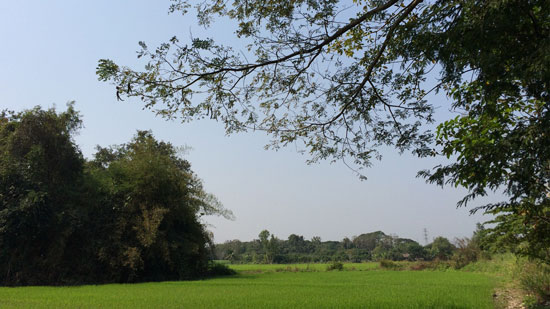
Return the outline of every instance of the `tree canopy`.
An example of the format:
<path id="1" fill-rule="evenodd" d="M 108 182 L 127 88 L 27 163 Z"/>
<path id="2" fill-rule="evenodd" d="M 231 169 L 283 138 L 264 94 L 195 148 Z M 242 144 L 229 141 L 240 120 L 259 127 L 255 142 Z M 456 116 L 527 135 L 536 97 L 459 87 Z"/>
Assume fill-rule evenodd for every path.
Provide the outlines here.
<path id="1" fill-rule="evenodd" d="M 223 121 L 228 133 L 249 130 L 264 130 L 271 135 L 273 148 L 300 142 L 311 155 L 310 161 L 350 159 L 359 167 L 371 165 L 373 158 L 379 158 L 378 146 L 391 145 L 401 151 L 410 150 L 420 156 L 443 155 L 458 161 L 447 166 L 439 166 L 419 174 L 434 183 L 459 185 L 471 190 L 461 204 L 491 191 L 504 189 L 511 199 L 484 208 L 521 217 L 529 233 L 549 235 L 549 191 L 548 122 L 550 102 L 550 3 L 545 0 L 378 0 L 346 2 L 337 0 L 249 1 L 204 1 L 194 4 L 188 1 L 174 0 L 169 11 L 187 14 L 194 8 L 200 24 L 208 28 L 216 19 L 229 19 L 235 23 L 235 36 L 247 45 L 234 47 L 217 44 L 213 38 L 195 38 L 183 45 L 176 36 L 152 51 L 143 41 L 138 56 L 148 58 L 145 71 L 137 71 L 105 59 L 100 59 L 97 71 L 100 80 L 109 80 L 115 84 L 118 98 L 137 97 L 162 116 L 188 121 L 207 117 Z M 435 102 L 428 101 L 429 94 L 440 91 L 450 99 L 447 107 L 458 116 L 440 124 L 436 132 L 430 132 L 428 124 L 434 121 Z M 548 245 L 543 245 L 542 255 L 549 262 Z M 524 239 L 541 244 L 545 243 L 538 237 Z"/>
<path id="2" fill-rule="evenodd" d="M 156 140 L 150 132 L 140 130 L 130 143 L 108 148 L 99 147 L 94 160 L 86 161 L 71 137 L 82 124 L 79 115 L 70 104 L 66 112 L 58 113 L 53 109 L 43 110 L 39 107 L 19 113 L 3 112 L 0 116 L 0 227 L 0 283 L 6 285 L 100 283 L 105 282 L 131 282 L 147 280 L 172 280 L 192 278 L 205 275 L 209 270 L 211 251 L 211 238 L 200 217 L 206 214 L 218 214 L 229 218 L 233 215 L 219 203 L 214 196 L 205 192 L 199 178 L 192 172 L 190 163 L 179 156 L 177 148 L 170 144 Z"/>

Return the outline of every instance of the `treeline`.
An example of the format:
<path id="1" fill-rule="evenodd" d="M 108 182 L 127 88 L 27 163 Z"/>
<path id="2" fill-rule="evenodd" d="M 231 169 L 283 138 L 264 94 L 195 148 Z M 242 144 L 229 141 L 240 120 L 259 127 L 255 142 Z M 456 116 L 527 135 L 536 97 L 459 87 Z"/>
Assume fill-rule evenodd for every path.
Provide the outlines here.
<path id="1" fill-rule="evenodd" d="M 277 238 L 265 229 L 259 235 L 258 239 L 247 242 L 232 240 L 215 246 L 216 259 L 228 260 L 234 263 L 301 263 L 339 261 L 344 262 L 354 262 L 388 260 L 400 261 L 405 260 L 431 260 L 435 259 L 446 260 L 456 255 L 461 248 L 476 245 L 480 234 L 477 231 L 472 239 L 458 241 L 459 249 L 446 238 L 440 237 L 435 238 L 432 243 L 424 246 L 413 240 L 386 234 L 380 231 L 362 234 L 351 239 L 347 237 L 340 241 L 321 241 L 321 237 L 313 237 L 310 241 L 299 235 L 292 234 L 285 240 Z"/>
<path id="2" fill-rule="evenodd" d="M 208 214 L 230 215 L 213 196 L 204 191 L 200 180 L 192 171 L 189 162 L 181 158 L 173 145 L 156 140 L 150 132 L 140 131 L 129 143 L 106 148 L 98 147 L 93 160 L 85 160 L 71 137 L 83 125 L 78 114 L 70 104 L 67 111 L 59 114 L 53 109 L 45 110 L 38 108 L 18 113 L 3 111 L 0 116 L 0 285 L 68 284 L 170 280 L 195 278 L 209 273 L 212 247 L 210 235 L 199 217 Z"/>

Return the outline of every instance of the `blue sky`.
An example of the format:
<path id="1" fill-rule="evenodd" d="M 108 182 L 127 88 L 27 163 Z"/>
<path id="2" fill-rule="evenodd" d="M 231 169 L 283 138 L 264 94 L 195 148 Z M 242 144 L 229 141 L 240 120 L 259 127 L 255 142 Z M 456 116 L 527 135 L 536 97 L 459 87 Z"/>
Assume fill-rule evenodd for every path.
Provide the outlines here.
<path id="1" fill-rule="evenodd" d="M 145 41 L 151 48 L 175 35 L 184 43 L 192 35 L 207 35 L 235 46 L 243 46 L 232 34 L 230 26 L 222 25 L 206 30 L 195 24 L 194 18 L 167 14 L 170 1 L 74 1 L 62 0 L 36 1 L 0 1 L 0 109 L 22 110 L 38 105 L 64 110 L 67 101 L 75 100 L 77 109 L 81 111 L 85 126 L 75 138 L 84 155 L 90 159 L 96 145 L 104 146 L 128 142 L 137 130 L 152 130 L 156 137 L 177 145 L 187 145 L 193 148 L 186 156 L 208 191 L 216 195 L 236 216 L 235 222 L 215 217 L 206 218 L 217 242 L 233 239 L 249 240 L 255 238 L 261 230 L 267 229 L 280 238 L 286 238 L 293 232 L 306 237 L 319 236 L 324 240 L 336 240 L 378 230 L 423 242 L 422 229 L 427 228 L 430 239 L 440 235 L 450 238 L 470 236 L 477 223 L 489 219 L 480 215 L 469 216 L 467 208 L 456 209 L 455 204 L 464 194 L 465 190 L 450 188 L 442 189 L 414 177 L 418 170 L 428 168 L 445 161 L 438 159 L 418 159 L 408 154 L 399 155 L 392 149 L 383 150 L 384 159 L 365 171 L 368 181 L 360 181 L 356 175 L 341 163 L 306 165 L 307 156 L 299 155 L 293 146 L 276 152 L 262 150 L 268 139 L 263 133 L 249 133 L 226 136 L 222 125 L 212 121 L 200 121 L 187 124 L 166 121 L 141 108 L 141 103 L 135 99 L 117 103 L 113 86 L 96 80 L 95 70 L 99 59 L 108 58 L 136 69 L 142 69 L 144 64 L 135 57 L 139 41 Z M 445 98 L 435 97 L 433 103 L 445 112 Z M 476 205 L 496 199 L 492 197 L 479 201 Z M 442 111 L 440 119 L 449 115 Z"/>

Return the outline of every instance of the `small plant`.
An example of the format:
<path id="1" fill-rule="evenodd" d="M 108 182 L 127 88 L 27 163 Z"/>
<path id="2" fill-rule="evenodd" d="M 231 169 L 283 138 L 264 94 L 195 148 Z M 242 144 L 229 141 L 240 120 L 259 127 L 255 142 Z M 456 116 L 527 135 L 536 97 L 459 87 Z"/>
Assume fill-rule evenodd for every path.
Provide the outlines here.
<path id="1" fill-rule="evenodd" d="M 337 270 L 339 271 L 343 271 L 344 267 L 342 263 L 336 261 L 331 264 L 327 266 L 327 271 Z"/>

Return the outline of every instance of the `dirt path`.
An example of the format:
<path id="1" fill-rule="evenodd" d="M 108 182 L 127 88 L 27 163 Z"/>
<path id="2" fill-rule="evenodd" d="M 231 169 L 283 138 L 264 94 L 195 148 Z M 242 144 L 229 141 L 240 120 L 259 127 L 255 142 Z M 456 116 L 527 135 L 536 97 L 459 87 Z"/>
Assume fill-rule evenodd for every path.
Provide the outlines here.
<path id="1" fill-rule="evenodd" d="M 495 300 L 495 307 L 499 309 L 525 309 L 525 306 L 523 305 L 523 301 L 525 294 L 521 289 L 513 287 L 505 287 L 496 289 L 493 296 Z"/>

